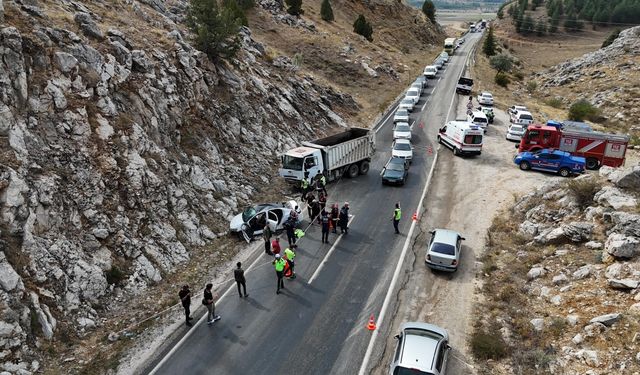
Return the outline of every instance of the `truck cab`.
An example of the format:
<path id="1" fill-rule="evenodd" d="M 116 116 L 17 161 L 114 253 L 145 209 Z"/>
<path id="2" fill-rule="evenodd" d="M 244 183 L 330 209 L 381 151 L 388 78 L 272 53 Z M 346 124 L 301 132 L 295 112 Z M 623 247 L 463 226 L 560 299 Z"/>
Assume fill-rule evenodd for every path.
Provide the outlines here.
<path id="1" fill-rule="evenodd" d="M 560 133 L 557 127 L 541 125 L 530 125 L 522 136 L 519 146 L 518 144 L 519 152 L 528 151 L 537 151 L 542 149 L 555 147 L 559 142 Z"/>
<path id="2" fill-rule="evenodd" d="M 305 176 L 306 172 L 308 172 L 307 180 L 311 180 L 324 169 L 323 160 L 320 149 L 303 146 L 289 150 L 288 152 L 281 156 L 282 166 L 280 171 L 280 175 L 290 182 L 294 182 L 301 181 Z"/>

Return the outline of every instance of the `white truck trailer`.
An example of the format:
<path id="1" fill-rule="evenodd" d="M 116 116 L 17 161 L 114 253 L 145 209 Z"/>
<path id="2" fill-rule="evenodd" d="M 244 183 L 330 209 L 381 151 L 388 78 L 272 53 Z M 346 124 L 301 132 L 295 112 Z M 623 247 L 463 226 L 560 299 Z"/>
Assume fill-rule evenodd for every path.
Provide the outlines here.
<path id="1" fill-rule="evenodd" d="M 288 182 L 299 186 L 303 178 L 311 180 L 319 173 L 323 173 L 329 182 L 340 178 L 344 175 L 353 178 L 359 175 L 368 173 L 370 161 L 375 149 L 375 133 L 369 129 L 353 127 L 343 132 L 309 142 L 303 142 L 302 146 L 291 149 L 281 156 L 282 165 L 279 171 L 280 176 Z"/>

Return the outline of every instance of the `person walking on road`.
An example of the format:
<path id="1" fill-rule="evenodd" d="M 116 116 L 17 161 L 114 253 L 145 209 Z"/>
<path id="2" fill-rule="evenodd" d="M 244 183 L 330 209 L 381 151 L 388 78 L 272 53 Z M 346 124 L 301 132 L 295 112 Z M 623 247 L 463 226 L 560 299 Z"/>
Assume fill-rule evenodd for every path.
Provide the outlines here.
<path id="1" fill-rule="evenodd" d="M 188 285 L 184 285 L 180 291 L 179 292 L 179 297 L 181 301 L 183 308 L 184 308 L 186 324 L 188 326 L 192 326 L 191 320 L 193 320 L 193 319 L 190 315 L 191 293 Z"/>
<path id="2" fill-rule="evenodd" d="M 348 234 L 348 228 L 349 212 L 348 214 L 349 208 L 349 204 L 350 203 L 346 202 L 345 203 L 341 209 L 339 215 L 339 224 L 341 228 L 341 233 Z"/>
<path id="3" fill-rule="evenodd" d="M 323 210 L 321 215 L 322 231 L 322 242 L 324 243 L 328 243 L 329 230 L 330 222 L 329 214 L 324 210 Z"/>
<path id="4" fill-rule="evenodd" d="M 239 294 L 239 297 L 242 298 L 243 297 L 243 293 L 242 293 L 241 288 L 241 286 L 244 292 L 244 296 L 244 297 L 248 297 L 248 295 L 246 291 L 246 280 L 244 274 L 244 269 L 243 271 L 241 262 L 237 262 L 237 267 L 234 271 L 234 278 L 236 282 Z"/>
<path id="5" fill-rule="evenodd" d="M 280 294 L 280 289 L 285 289 L 283 280 L 284 274 L 284 270 L 286 262 L 285 260 L 281 258 L 280 254 L 276 254 L 273 262 L 275 269 L 277 277 L 277 289 L 276 294 Z"/>
<path id="6" fill-rule="evenodd" d="M 309 190 L 308 172 L 305 172 L 305 176 L 301 181 L 301 189 L 302 195 L 301 200 L 304 200 L 306 195 Z"/>
<path id="7" fill-rule="evenodd" d="M 208 311 L 207 320 L 207 324 L 211 325 L 222 318 L 218 315 L 215 315 L 215 303 L 212 291 L 213 284 L 209 283 L 205 287 L 203 299 L 203 305 L 205 305 Z"/>
<path id="8" fill-rule="evenodd" d="M 271 241 L 272 233 L 270 228 L 268 224 L 264 226 L 263 233 L 263 237 L 264 241 L 265 253 L 269 255 L 273 255 L 272 251 L 271 250 Z"/>
<path id="9" fill-rule="evenodd" d="M 400 219 L 401 219 L 401 211 L 399 203 L 396 203 L 392 218 L 395 231 L 396 234 L 400 234 L 398 227 Z"/>
<path id="10" fill-rule="evenodd" d="M 271 246 L 272 248 L 272 254 L 276 255 L 280 253 L 281 250 L 279 238 L 277 236 L 272 242 Z"/>
<path id="11" fill-rule="evenodd" d="M 294 259 L 296 255 L 294 251 L 287 247 L 284 251 L 284 255 L 285 259 L 289 265 L 291 270 L 291 277 L 289 278 L 293 279 L 297 277 L 296 276 L 294 270 L 295 262 L 294 264 Z"/>
<path id="12" fill-rule="evenodd" d="M 330 215 L 333 229 L 333 233 L 337 233 L 337 229 L 339 217 L 339 211 L 338 204 L 334 203 L 331 209 L 331 213 Z"/>

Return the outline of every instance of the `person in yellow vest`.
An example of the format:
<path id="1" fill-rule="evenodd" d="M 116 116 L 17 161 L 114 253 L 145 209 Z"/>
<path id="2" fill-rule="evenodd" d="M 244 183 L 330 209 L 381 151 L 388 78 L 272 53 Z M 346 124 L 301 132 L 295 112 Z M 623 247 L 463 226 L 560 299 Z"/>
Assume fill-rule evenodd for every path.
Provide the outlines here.
<path id="1" fill-rule="evenodd" d="M 293 252 L 290 248 L 286 248 L 284 251 L 284 256 L 290 267 L 291 271 L 292 274 L 290 278 L 293 279 L 296 277 L 294 270 L 295 262 L 294 264 L 294 259 L 296 255 L 294 251 Z"/>
<path id="2" fill-rule="evenodd" d="M 284 270 L 286 262 L 285 260 L 281 258 L 280 254 L 276 254 L 274 261 L 271 263 L 274 264 L 277 277 L 277 289 L 276 294 L 280 294 L 280 289 L 285 289 L 283 280 L 284 274 Z"/>
<path id="3" fill-rule="evenodd" d="M 400 219 L 401 219 L 401 211 L 399 203 L 396 203 L 392 219 L 395 231 L 396 234 L 400 234 L 398 227 Z"/>
<path id="4" fill-rule="evenodd" d="M 301 200 L 304 201 L 307 194 L 310 189 L 308 177 L 309 176 L 309 172 L 305 172 L 304 175 L 304 176 L 301 181 L 301 185 L 302 195 Z"/>

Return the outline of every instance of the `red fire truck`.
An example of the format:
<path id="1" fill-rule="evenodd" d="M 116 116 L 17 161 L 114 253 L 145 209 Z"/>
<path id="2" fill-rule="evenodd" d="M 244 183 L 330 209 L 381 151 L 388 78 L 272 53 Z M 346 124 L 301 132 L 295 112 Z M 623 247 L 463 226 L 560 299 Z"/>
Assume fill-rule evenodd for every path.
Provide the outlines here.
<path id="1" fill-rule="evenodd" d="M 518 152 L 530 151 L 534 151 L 546 148 L 551 148 L 569 152 L 573 155 L 586 158 L 586 167 L 589 169 L 597 169 L 603 165 L 614 167 L 618 167 L 623 165 L 625 160 L 625 155 L 629 139 L 627 135 L 610 134 L 594 131 L 590 131 L 571 128 L 559 129 L 553 126 L 537 125 L 530 125 L 525 132 L 518 147 Z"/>

